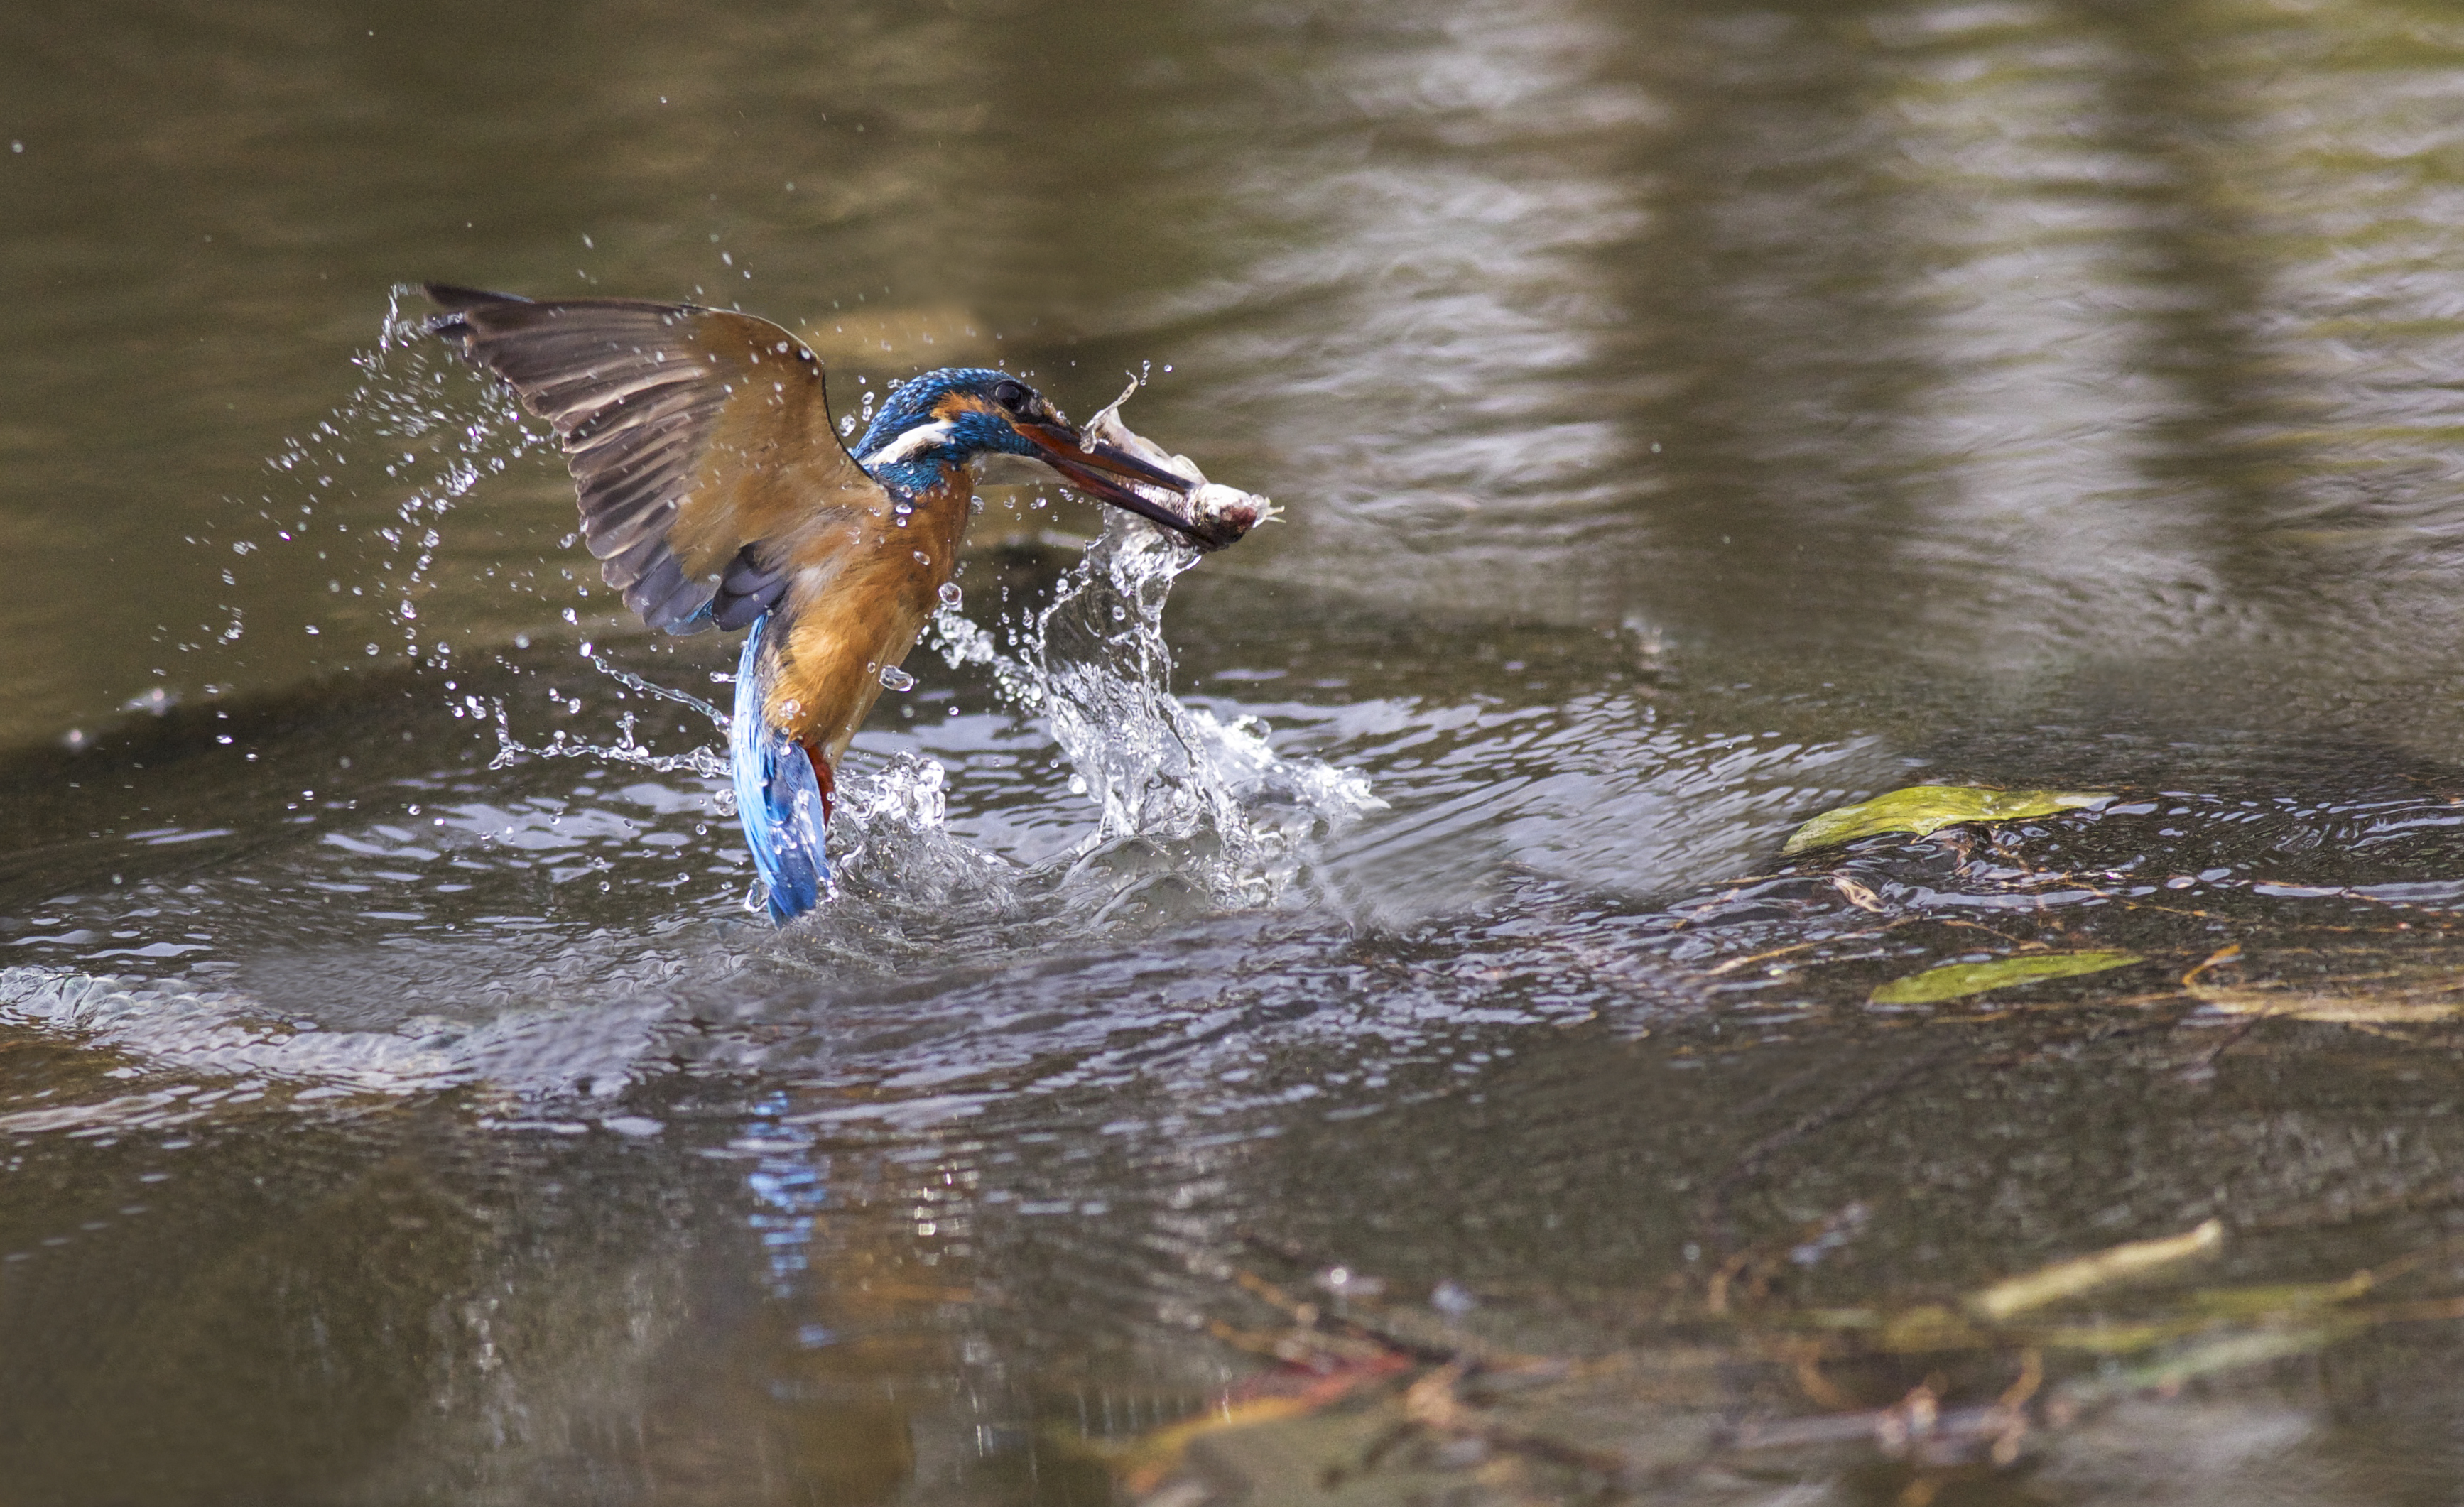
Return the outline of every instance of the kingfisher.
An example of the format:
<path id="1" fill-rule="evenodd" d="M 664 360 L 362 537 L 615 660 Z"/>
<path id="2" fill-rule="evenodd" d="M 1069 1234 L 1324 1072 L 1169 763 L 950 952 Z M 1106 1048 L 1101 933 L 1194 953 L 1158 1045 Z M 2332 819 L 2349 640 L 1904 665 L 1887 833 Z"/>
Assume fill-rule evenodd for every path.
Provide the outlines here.
<path id="1" fill-rule="evenodd" d="M 796 334 L 757 316 L 687 304 L 615 298 L 541 300 L 429 282 L 423 290 L 441 310 L 426 326 L 510 386 L 526 409 L 554 427 L 576 485 L 583 537 L 606 582 L 649 627 L 676 634 L 744 630 L 729 730 L 732 778 L 741 824 L 774 920 L 781 925 L 818 906 L 829 873 L 825 847 L 839 759 L 951 582 L 977 480 L 989 463 L 1021 466 L 1210 548 L 1228 540 L 1178 506 L 1201 481 L 1079 426 L 1030 385 L 1003 370 L 943 367 L 897 384 L 850 451 L 828 409 L 823 363 Z"/>

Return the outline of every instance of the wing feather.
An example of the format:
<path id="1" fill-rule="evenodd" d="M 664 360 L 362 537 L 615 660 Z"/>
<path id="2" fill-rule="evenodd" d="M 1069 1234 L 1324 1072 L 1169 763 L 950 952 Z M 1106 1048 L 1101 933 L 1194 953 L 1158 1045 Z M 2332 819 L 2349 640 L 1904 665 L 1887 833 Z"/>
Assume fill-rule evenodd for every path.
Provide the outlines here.
<path id="1" fill-rule="evenodd" d="M 845 451 L 829 417 L 823 365 L 790 332 L 752 316 L 688 305 L 617 299 L 539 301 L 429 283 L 427 294 L 445 310 L 429 327 L 457 341 L 466 357 L 506 381 L 528 409 L 555 428 L 575 479 L 583 535 L 607 581 L 653 627 L 688 632 L 701 624 L 722 570 L 746 548 L 781 561 L 816 553 L 814 531 L 855 511 L 887 516 L 890 497 Z"/>

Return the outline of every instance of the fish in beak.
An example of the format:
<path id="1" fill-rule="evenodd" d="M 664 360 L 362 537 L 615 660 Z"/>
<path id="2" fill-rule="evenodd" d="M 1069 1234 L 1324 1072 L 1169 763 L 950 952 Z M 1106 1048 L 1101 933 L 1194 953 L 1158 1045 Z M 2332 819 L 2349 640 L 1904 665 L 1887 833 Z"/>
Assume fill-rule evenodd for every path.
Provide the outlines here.
<path id="1" fill-rule="evenodd" d="M 1220 549 L 1235 542 L 1275 511 L 1267 499 L 1209 482 L 1185 457 L 1174 456 L 1126 427 L 1116 412 L 1127 392 L 1082 430 L 1065 422 L 1014 421 L 1014 426 L 1037 448 L 1035 457 L 1075 490 L 1145 518 L 1187 539 L 1205 552 Z"/>
<path id="2" fill-rule="evenodd" d="M 1068 424 L 1020 422 L 1014 426 L 1037 448 L 1035 456 L 1072 488 L 1101 501 L 1129 511 L 1208 548 L 1214 546 L 1178 509 L 1195 486 L 1191 481 L 1146 462 L 1117 446 L 1091 439 Z"/>

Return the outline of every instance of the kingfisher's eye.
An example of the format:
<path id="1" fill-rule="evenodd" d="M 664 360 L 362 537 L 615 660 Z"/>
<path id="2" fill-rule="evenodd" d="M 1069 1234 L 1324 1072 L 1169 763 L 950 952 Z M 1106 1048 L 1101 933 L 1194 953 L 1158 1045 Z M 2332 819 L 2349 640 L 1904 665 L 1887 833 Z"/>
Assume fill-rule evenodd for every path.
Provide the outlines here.
<path id="1" fill-rule="evenodd" d="M 1014 380 L 1004 379 L 994 385 L 991 395 L 996 403 L 1012 414 L 1023 415 L 1028 414 L 1034 405 L 1035 394 L 1028 386 Z"/>

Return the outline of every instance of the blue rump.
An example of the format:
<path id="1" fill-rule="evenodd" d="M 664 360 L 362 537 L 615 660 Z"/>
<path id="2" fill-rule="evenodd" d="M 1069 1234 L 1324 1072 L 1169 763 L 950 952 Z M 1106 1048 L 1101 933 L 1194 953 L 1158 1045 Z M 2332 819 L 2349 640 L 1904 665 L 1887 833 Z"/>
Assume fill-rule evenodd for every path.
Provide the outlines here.
<path id="1" fill-rule="evenodd" d="M 752 858 L 767 890 L 771 917 L 781 925 L 816 907 L 828 874 L 824 834 L 825 807 L 812 763 L 801 744 L 768 725 L 762 710 L 775 670 L 775 658 L 764 652 L 769 614 L 755 620 L 746 637 L 737 671 L 730 733 L 732 775 L 738 813 Z"/>

